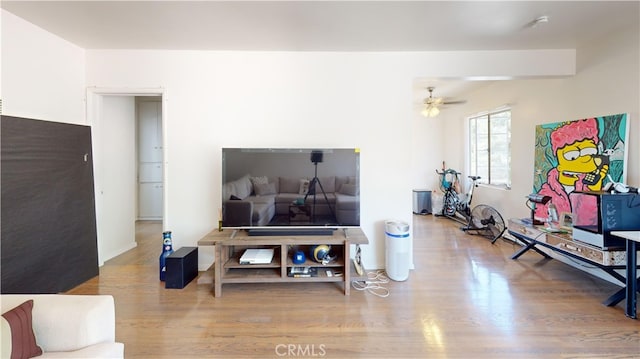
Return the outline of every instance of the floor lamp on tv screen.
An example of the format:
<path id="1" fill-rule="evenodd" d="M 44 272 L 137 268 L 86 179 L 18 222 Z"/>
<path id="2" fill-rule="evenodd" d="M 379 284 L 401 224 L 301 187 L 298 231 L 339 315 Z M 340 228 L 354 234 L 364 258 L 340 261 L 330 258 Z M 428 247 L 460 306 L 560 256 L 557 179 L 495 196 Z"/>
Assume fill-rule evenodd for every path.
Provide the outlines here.
<path id="1" fill-rule="evenodd" d="M 309 185 L 309 189 L 304 197 L 305 203 L 307 198 L 311 194 L 313 195 L 312 214 L 312 222 L 315 222 L 316 205 L 316 201 L 317 187 L 319 186 L 333 219 L 335 216 L 323 187 L 318 177 L 318 163 L 323 162 L 323 152 L 315 150 L 311 152 L 310 157 L 311 162 L 313 163 L 315 168 L 314 172 L 314 176 Z"/>

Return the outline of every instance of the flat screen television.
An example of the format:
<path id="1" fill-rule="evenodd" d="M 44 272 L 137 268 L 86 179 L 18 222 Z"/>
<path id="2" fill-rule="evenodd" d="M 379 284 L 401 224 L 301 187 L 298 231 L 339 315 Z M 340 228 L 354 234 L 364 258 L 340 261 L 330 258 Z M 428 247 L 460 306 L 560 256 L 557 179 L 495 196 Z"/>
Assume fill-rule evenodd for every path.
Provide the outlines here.
<path id="1" fill-rule="evenodd" d="M 326 231 L 341 228 L 360 227 L 360 150 L 355 148 L 222 148 L 222 180 L 220 226 L 224 229 L 245 229 L 259 234 L 300 233 L 322 234 Z"/>

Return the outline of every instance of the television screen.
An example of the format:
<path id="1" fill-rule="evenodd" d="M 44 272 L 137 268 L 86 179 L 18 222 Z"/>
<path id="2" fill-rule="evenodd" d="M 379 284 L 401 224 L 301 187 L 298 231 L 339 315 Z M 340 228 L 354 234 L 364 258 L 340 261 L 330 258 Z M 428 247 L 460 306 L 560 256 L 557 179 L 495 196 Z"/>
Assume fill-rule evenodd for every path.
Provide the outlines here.
<path id="1" fill-rule="evenodd" d="M 331 228 L 356 227 L 360 225 L 359 160 L 359 150 L 354 148 L 297 149 L 267 148 L 222 148 L 222 197 L 221 212 L 222 228 L 244 229 Z"/>

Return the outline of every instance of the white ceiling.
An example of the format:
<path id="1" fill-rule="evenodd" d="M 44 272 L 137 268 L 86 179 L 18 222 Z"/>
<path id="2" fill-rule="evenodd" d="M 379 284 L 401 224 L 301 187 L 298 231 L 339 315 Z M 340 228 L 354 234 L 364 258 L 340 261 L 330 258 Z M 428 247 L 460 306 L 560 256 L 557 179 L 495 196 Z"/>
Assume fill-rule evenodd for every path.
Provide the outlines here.
<path id="1" fill-rule="evenodd" d="M 28 21 L 86 49 L 151 49 L 309 51 L 411 51 L 545 49 L 572 48 L 638 20 L 638 1 L 549 1 L 282 1 L 5 1 L 0 2 L 3 8 Z M 527 29 L 525 24 L 542 15 L 549 15 L 549 23 Z"/>
<path id="2" fill-rule="evenodd" d="M 258 51 L 435 51 L 545 49 L 576 48 L 588 42 L 601 39 L 607 34 L 626 26 L 640 23 L 640 1 L 386 1 L 12 1 L 2 0 L 0 7 L 83 48 L 90 49 L 160 49 Z M 541 15 L 549 16 L 549 22 L 531 27 L 530 22 Z"/>

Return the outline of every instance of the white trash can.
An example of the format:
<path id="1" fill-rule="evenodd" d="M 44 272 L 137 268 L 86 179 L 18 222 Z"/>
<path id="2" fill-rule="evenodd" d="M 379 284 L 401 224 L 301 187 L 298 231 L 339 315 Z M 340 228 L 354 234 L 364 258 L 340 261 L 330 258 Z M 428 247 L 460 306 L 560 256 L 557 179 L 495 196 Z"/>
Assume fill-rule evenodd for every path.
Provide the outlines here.
<path id="1" fill-rule="evenodd" d="M 385 221 L 385 236 L 386 258 L 385 257 L 386 272 L 389 278 L 395 281 L 403 281 L 408 279 L 410 262 L 410 239 L 409 224 L 405 222 L 392 220 Z"/>
<path id="2" fill-rule="evenodd" d="M 432 214 L 435 215 L 442 215 L 443 213 L 444 202 L 443 194 L 434 191 L 431 192 L 431 196 Z"/>

